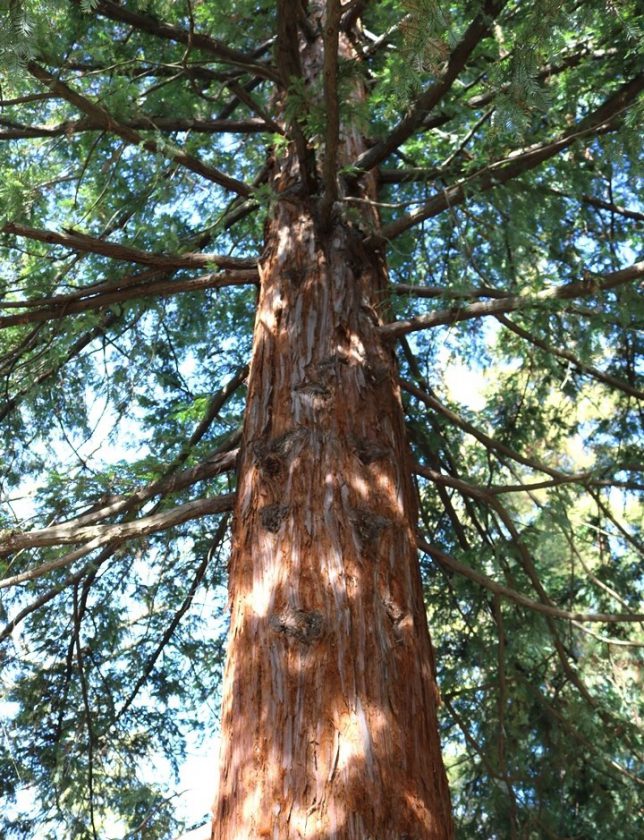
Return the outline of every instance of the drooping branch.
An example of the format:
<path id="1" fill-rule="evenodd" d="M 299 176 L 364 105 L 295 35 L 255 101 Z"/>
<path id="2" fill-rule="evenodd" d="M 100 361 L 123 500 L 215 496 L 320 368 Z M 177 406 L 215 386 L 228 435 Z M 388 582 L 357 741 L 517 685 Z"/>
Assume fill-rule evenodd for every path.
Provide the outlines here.
<path id="1" fill-rule="evenodd" d="M 578 197 L 557 189 L 551 187 L 539 186 L 538 190 L 550 195 L 554 195 L 581 202 L 597 209 L 602 210 L 634 220 L 638 222 L 644 222 L 644 213 L 610 202 L 602 200 L 592 195 L 584 194 Z"/>
<path id="2" fill-rule="evenodd" d="M 464 564 L 429 543 L 421 537 L 417 537 L 418 548 L 436 560 L 447 569 L 471 580 L 493 593 L 512 601 L 519 605 L 553 618 L 570 621 L 585 622 L 617 623 L 640 622 L 644 621 L 644 613 L 618 613 L 614 614 L 592 613 L 578 613 L 561 609 L 556 606 L 535 601 L 510 588 L 498 583 L 487 576 Z"/>
<path id="3" fill-rule="evenodd" d="M 498 315 L 497 320 L 513 333 L 551 355 L 569 362 L 581 372 L 587 374 L 598 381 L 610 387 L 615 388 L 639 400 L 644 400 L 644 392 L 625 381 L 608 374 L 581 360 L 569 351 L 554 347 L 548 344 L 511 320 L 502 315 Z"/>
<path id="4" fill-rule="evenodd" d="M 601 291 L 606 291 L 628 282 L 644 277 L 644 260 L 620 270 L 602 275 L 589 276 L 589 278 L 578 282 L 550 288 L 537 293 L 511 296 L 495 300 L 474 303 L 460 308 L 455 306 L 450 309 L 423 314 L 410 319 L 384 324 L 380 329 L 382 334 L 392 339 L 416 330 L 443 325 L 449 325 L 457 322 L 490 315 L 496 316 L 523 309 L 539 307 L 552 301 L 591 296 Z"/>
<path id="5" fill-rule="evenodd" d="M 383 227 L 378 238 L 385 241 L 393 239 L 411 227 L 465 202 L 470 196 L 487 192 L 535 168 L 543 162 L 559 154 L 581 138 L 615 129 L 618 117 L 634 102 L 644 88 L 644 73 L 624 85 L 598 108 L 572 128 L 553 140 L 537 143 L 523 149 L 517 149 L 502 159 L 483 167 L 450 186 L 434 194 L 423 206 L 413 213 L 404 215 Z"/>
<path id="6" fill-rule="evenodd" d="M 55 364 L 51 365 L 38 373 L 29 377 L 28 383 L 2 402 L 0 409 L 0 423 L 19 405 L 20 399 L 39 385 L 55 377 L 67 363 L 77 356 L 92 342 L 117 322 L 119 317 L 116 313 L 109 311 L 103 315 L 98 324 L 83 334 L 70 346 L 61 359 L 57 360 Z"/>
<path id="7" fill-rule="evenodd" d="M 164 155 L 178 164 L 223 187 L 241 196 L 250 197 L 253 189 L 246 184 L 207 164 L 176 146 L 142 136 L 138 132 L 115 119 L 107 110 L 71 88 L 35 62 L 31 61 L 26 65 L 29 72 L 53 92 L 72 104 L 93 121 L 96 126 L 119 136 L 130 144 L 141 147 L 154 154 Z"/>
<path id="8" fill-rule="evenodd" d="M 556 479 L 565 479 L 566 475 L 546 464 L 527 457 L 508 446 L 487 435 L 444 405 L 435 397 L 409 382 L 401 380 L 401 388 L 432 409 L 439 412 L 459 428 L 475 438 L 487 449 L 507 457 L 536 471 L 542 472 Z"/>
<path id="9" fill-rule="evenodd" d="M 147 681 L 155 666 L 156 662 L 173 635 L 181 620 L 192 604 L 195 595 L 204 577 L 213 554 L 219 547 L 223 541 L 228 527 L 228 516 L 224 516 L 221 521 L 213 538 L 209 550 L 204 555 L 199 565 L 186 595 L 179 609 L 175 614 L 162 636 L 153 653 L 148 659 L 128 697 L 116 715 L 112 725 L 116 724 L 126 713 L 136 698 L 140 690 Z"/>
<path id="10" fill-rule="evenodd" d="M 35 531 L 11 534 L 4 538 L 0 537 L 0 556 L 25 548 L 38 547 L 84 541 L 97 535 L 82 536 L 78 539 L 69 539 L 70 535 L 78 534 L 81 530 L 108 518 L 130 511 L 156 496 L 167 496 L 234 468 L 237 460 L 238 449 L 226 452 L 217 453 L 196 466 L 177 473 L 170 474 L 135 491 L 131 494 L 103 499 L 99 505 L 90 511 L 62 524 Z M 9 546 L 5 547 L 4 540 L 9 540 Z"/>
<path id="11" fill-rule="evenodd" d="M 13 631 L 24 619 L 44 606 L 70 587 L 75 585 L 89 575 L 94 576 L 100 567 L 112 557 L 119 543 L 111 543 L 100 552 L 79 570 L 68 576 L 59 583 L 49 589 L 27 604 L 14 615 L 0 631 L 0 642 L 9 637 Z"/>

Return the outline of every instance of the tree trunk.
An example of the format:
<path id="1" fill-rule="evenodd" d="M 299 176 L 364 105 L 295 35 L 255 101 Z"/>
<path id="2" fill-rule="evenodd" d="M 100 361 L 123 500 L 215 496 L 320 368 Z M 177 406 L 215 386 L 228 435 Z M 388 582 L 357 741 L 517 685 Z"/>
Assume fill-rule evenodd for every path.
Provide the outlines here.
<path id="1" fill-rule="evenodd" d="M 367 202 L 376 198 L 373 178 L 365 178 L 356 195 L 368 209 L 350 223 L 337 203 L 329 221 L 320 217 L 321 200 L 306 189 L 301 156 L 291 147 L 272 162 L 271 183 L 277 197 L 267 223 L 242 449 L 229 576 L 231 621 L 223 700 L 220 781 L 214 808 L 212 840 L 234 840 L 306 838 L 313 840 L 445 840 L 452 837 L 449 796 L 440 751 L 436 714 L 437 692 L 414 535 L 416 508 L 394 357 L 377 332 L 388 277 L 382 254 L 364 247 L 364 227 L 373 228 L 378 219 Z M 319 39 L 298 45 L 304 77 L 311 80 L 322 71 L 322 47 Z M 344 128 L 340 138 L 340 165 L 355 159 L 365 148 L 358 132 Z M 321 3 L 309 3 L 313 30 Z"/>

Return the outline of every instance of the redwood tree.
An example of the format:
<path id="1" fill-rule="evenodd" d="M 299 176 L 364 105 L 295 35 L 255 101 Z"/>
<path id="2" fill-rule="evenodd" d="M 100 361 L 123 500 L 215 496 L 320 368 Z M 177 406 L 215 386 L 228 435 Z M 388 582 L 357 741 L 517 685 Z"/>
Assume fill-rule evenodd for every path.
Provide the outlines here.
<path id="1" fill-rule="evenodd" d="M 465 3 L 310 0 L 236 3 L 36 0 L 1 5 L 0 164 L 2 171 L 0 315 L 3 443 L 0 569 L 5 735 L 1 791 L 7 836 L 166 837 L 177 827 L 169 779 L 154 778 L 149 762 L 180 764 L 187 733 L 216 726 L 211 707 L 223 680 L 219 772 L 213 755 L 213 840 L 442 838 L 633 837 L 636 818 L 638 564 L 638 479 L 637 282 L 644 273 L 634 242 L 644 217 L 637 202 L 638 33 L 635 3 L 475 0 Z"/>

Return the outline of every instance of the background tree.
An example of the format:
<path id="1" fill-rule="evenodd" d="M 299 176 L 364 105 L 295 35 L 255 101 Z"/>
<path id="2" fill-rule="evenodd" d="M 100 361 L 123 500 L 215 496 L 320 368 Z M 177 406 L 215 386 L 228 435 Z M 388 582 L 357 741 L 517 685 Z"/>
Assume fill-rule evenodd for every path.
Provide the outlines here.
<path id="1" fill-rule="evenodd" d="M 171 778 L 155 779 L 144 765 L 165 758 L 176 772 L 188 733 L 215 727 L 226 617 L 222 597 L 259 279 L 257 265 L 269 266 L 276 221 L 286 204 L 274 173 L 293 160 L 293 199 L 315 198 L 323 230 L 341 223 L 362 243 L 353 277 L 376 255 L 386 256 L 391 283 L 363 307 L 375 346 L 395 349 L 417 487 L 422 576 L 441 693 L 441 736 L 459 837 L 632 837 L 638 833 L 638 696 L 642 541 L 637 495 L 642 489 L 638 435 L 642 417 L 638 370 L 638 234 L 644 215 L 637 196 L 641 88 L 636 4 L 628 2 L 328 2 L 328 26 L 319 27 L 320 3 L 94 2 L 13 2 L 0 3 L 2 74 L 0 125 L 2 458 L 1 582 L 3 833 L 10 837 L 170 837 L 176 830 Z M 362 522 L 362 539 L 383 543 L 383 525 L 372 519 Z M 316 46 L 324 62 L 316 75 L 300 61 Z M 365 468 L 382 457 L 355 441 L 354 449 Z M 9 806 L 24 789 L 33 791 L 34 807 Z"/>

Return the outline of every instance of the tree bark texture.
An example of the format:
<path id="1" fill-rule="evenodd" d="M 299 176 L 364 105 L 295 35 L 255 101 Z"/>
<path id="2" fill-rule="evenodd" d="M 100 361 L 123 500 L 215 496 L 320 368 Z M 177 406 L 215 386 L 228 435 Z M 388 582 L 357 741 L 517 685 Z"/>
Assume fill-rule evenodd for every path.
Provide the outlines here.
<path id="1" fill-rule="evenodd" d="M 212 840 L 290 840 L 449 840 L 452 836 L 449 796 L 441 757 L 436 716 L 437 692 L 415 542 L 416 507 L 394 356 L 378 332 L 388 273 L 381 253 L 364 247 L 365 229 L 378 223 L 371 208 L 350 222 L 337 201 L 329 218 L 322 219 L 320 198 L 303 187 L 302 160 L 294 144 L 272 161 L 271 183 L 277 197 L 267 223 L 242 448 L 229 575 L 231 621 L 224 687 L 219 787 L 214 805 Z M 304 75 L 311 81 L 323 68 L 321 39 L 298 44 Z M 365 147 L 358 131 L 341 127 L 338 164 L 356 159 Z M 375 199 L 374 180 L 367 176 L 356 197 Z M 341 37 L 340 51 L 350 49 Z"/>

